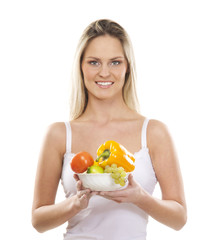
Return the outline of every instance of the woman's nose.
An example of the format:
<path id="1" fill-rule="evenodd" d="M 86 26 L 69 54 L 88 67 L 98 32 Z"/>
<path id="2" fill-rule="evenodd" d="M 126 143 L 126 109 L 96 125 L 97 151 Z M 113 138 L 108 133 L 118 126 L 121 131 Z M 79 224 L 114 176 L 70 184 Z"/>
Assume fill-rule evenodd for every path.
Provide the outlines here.
<path id="1" fill-rule="evenodd" d="M 103 66 L 102 64 L 99 72 L 99 75 L 102 77 L 108 77 L 110 74 L 110 70 L 108 65 L 107 64 L 103 64 Z"/>

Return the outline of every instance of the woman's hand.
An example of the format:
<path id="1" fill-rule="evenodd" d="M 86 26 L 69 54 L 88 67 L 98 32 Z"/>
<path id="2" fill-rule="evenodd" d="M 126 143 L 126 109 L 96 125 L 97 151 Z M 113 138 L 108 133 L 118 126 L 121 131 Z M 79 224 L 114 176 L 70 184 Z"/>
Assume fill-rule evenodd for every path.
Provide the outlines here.
<path id="1" fill-rule="evenodd" d="M 75 203 L 78 209 L 79 207 L 80 211 L 82 209 L 87 208 L 87 207 L 89 203 L 90 198 L 95 195 L 97 194 L 97 192 L 93 192 L 89 189 L 85 189 L 82 184 L 82 183 L 79 179 L 78 175 L 76 174 L 74 174 L 74 179 L 75 179 L 77 183 L 76 182 L 77 194 L 75 196 Z"/>
<path id="2" fill-rule="evenodd" d="M 128 181 L 129 181 L 128 185 L 125 189 L 116 191 L 103 191 L 98 194 L 108 199 L 114 200 L 115 201 L 119 203 L 131 203 L 136 204 L 144 198 L 147 194 L 141 187 L 134 179 L 132 174 L 131 173 L 128 177 Z"/>

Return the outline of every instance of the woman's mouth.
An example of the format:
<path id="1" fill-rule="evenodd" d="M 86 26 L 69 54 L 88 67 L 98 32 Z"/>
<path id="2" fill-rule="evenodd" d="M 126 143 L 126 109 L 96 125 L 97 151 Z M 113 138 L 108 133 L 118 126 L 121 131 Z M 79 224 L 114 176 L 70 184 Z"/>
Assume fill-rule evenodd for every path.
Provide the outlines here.
<path id="1" fill-rule="evenodd" d="M 96 81 L 95 83 L 101 88 L 109 88 L 112 84 L 113 86 L 114 82 L 108 81 Z"/>

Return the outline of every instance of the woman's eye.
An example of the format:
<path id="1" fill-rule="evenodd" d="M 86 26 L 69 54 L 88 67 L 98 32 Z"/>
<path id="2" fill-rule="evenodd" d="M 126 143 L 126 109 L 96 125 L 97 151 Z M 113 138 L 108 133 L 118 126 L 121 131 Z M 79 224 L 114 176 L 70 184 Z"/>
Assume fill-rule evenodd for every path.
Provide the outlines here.
<path id="1" fill-rule="evenodd" d="M 92 65 L 97 66 L 100 64 L 96 61 L 90 61 L 89 63 Z"/>
<path id="2" fill-rule="evenodd" d="M 113 60 L 112 65 L 116 66 L 114 65 L 119 65 L 120 63 L 120 61 L 114 61 Z"/>

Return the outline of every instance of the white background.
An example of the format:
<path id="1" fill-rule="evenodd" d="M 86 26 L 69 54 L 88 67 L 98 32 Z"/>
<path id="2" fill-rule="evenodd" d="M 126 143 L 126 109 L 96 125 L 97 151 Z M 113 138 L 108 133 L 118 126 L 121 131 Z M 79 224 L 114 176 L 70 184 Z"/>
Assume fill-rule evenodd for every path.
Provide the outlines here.
<path id="1" fill-rule="evenodd" d="M 68 120 L 69 81 L 74 52 L 79 38 L 85 27 L 91 22 L 100 18 L 110 18 L 120 23 L 128 32 L 132 40 L 135 52 L 138 75 L 138 89 L 141 105 L 142 114 L 150 118 L 158 119 L 167 124 L 173 137 L 178 153 L 183 176 L 188 207 L 188 223 L 181 231 L 177 232 L 151 219 L 148 226 L 148 240 L 159 239 L 169 240 L 190 239 L 212 239 L 212 215 L 213 211 L 212 202 L 212 174 L 213 116 L 212 112 L 213 48 L 213 12 L 212 1 L 203 0 L 197 1 L 182 0 L 176 1 L 137 1 L 111 0 L 103 1 L 39 0 L 35 1 L 25 0 L 14 1 L 6 0 L 0 3 L 0 111 L 1 115 L 0 134 L 1 163 L 0 168 L 0 183 L 1 195 L 0 202 L 1 224 L 0 239 L 6 239 L 57 240 L 62 238 L 66 225 L 42 234 L 37 233 L 31 226 L 31 207 L 33 194 L 34 180 L 38 156 L 43 137 L 48 125 L 56 121 L 64 121 Z M 57 201 L 64 199 L 63 191 L 60 185 Z M 161 198 L 158 186 L 155 192 L 155 196 Z"/>

